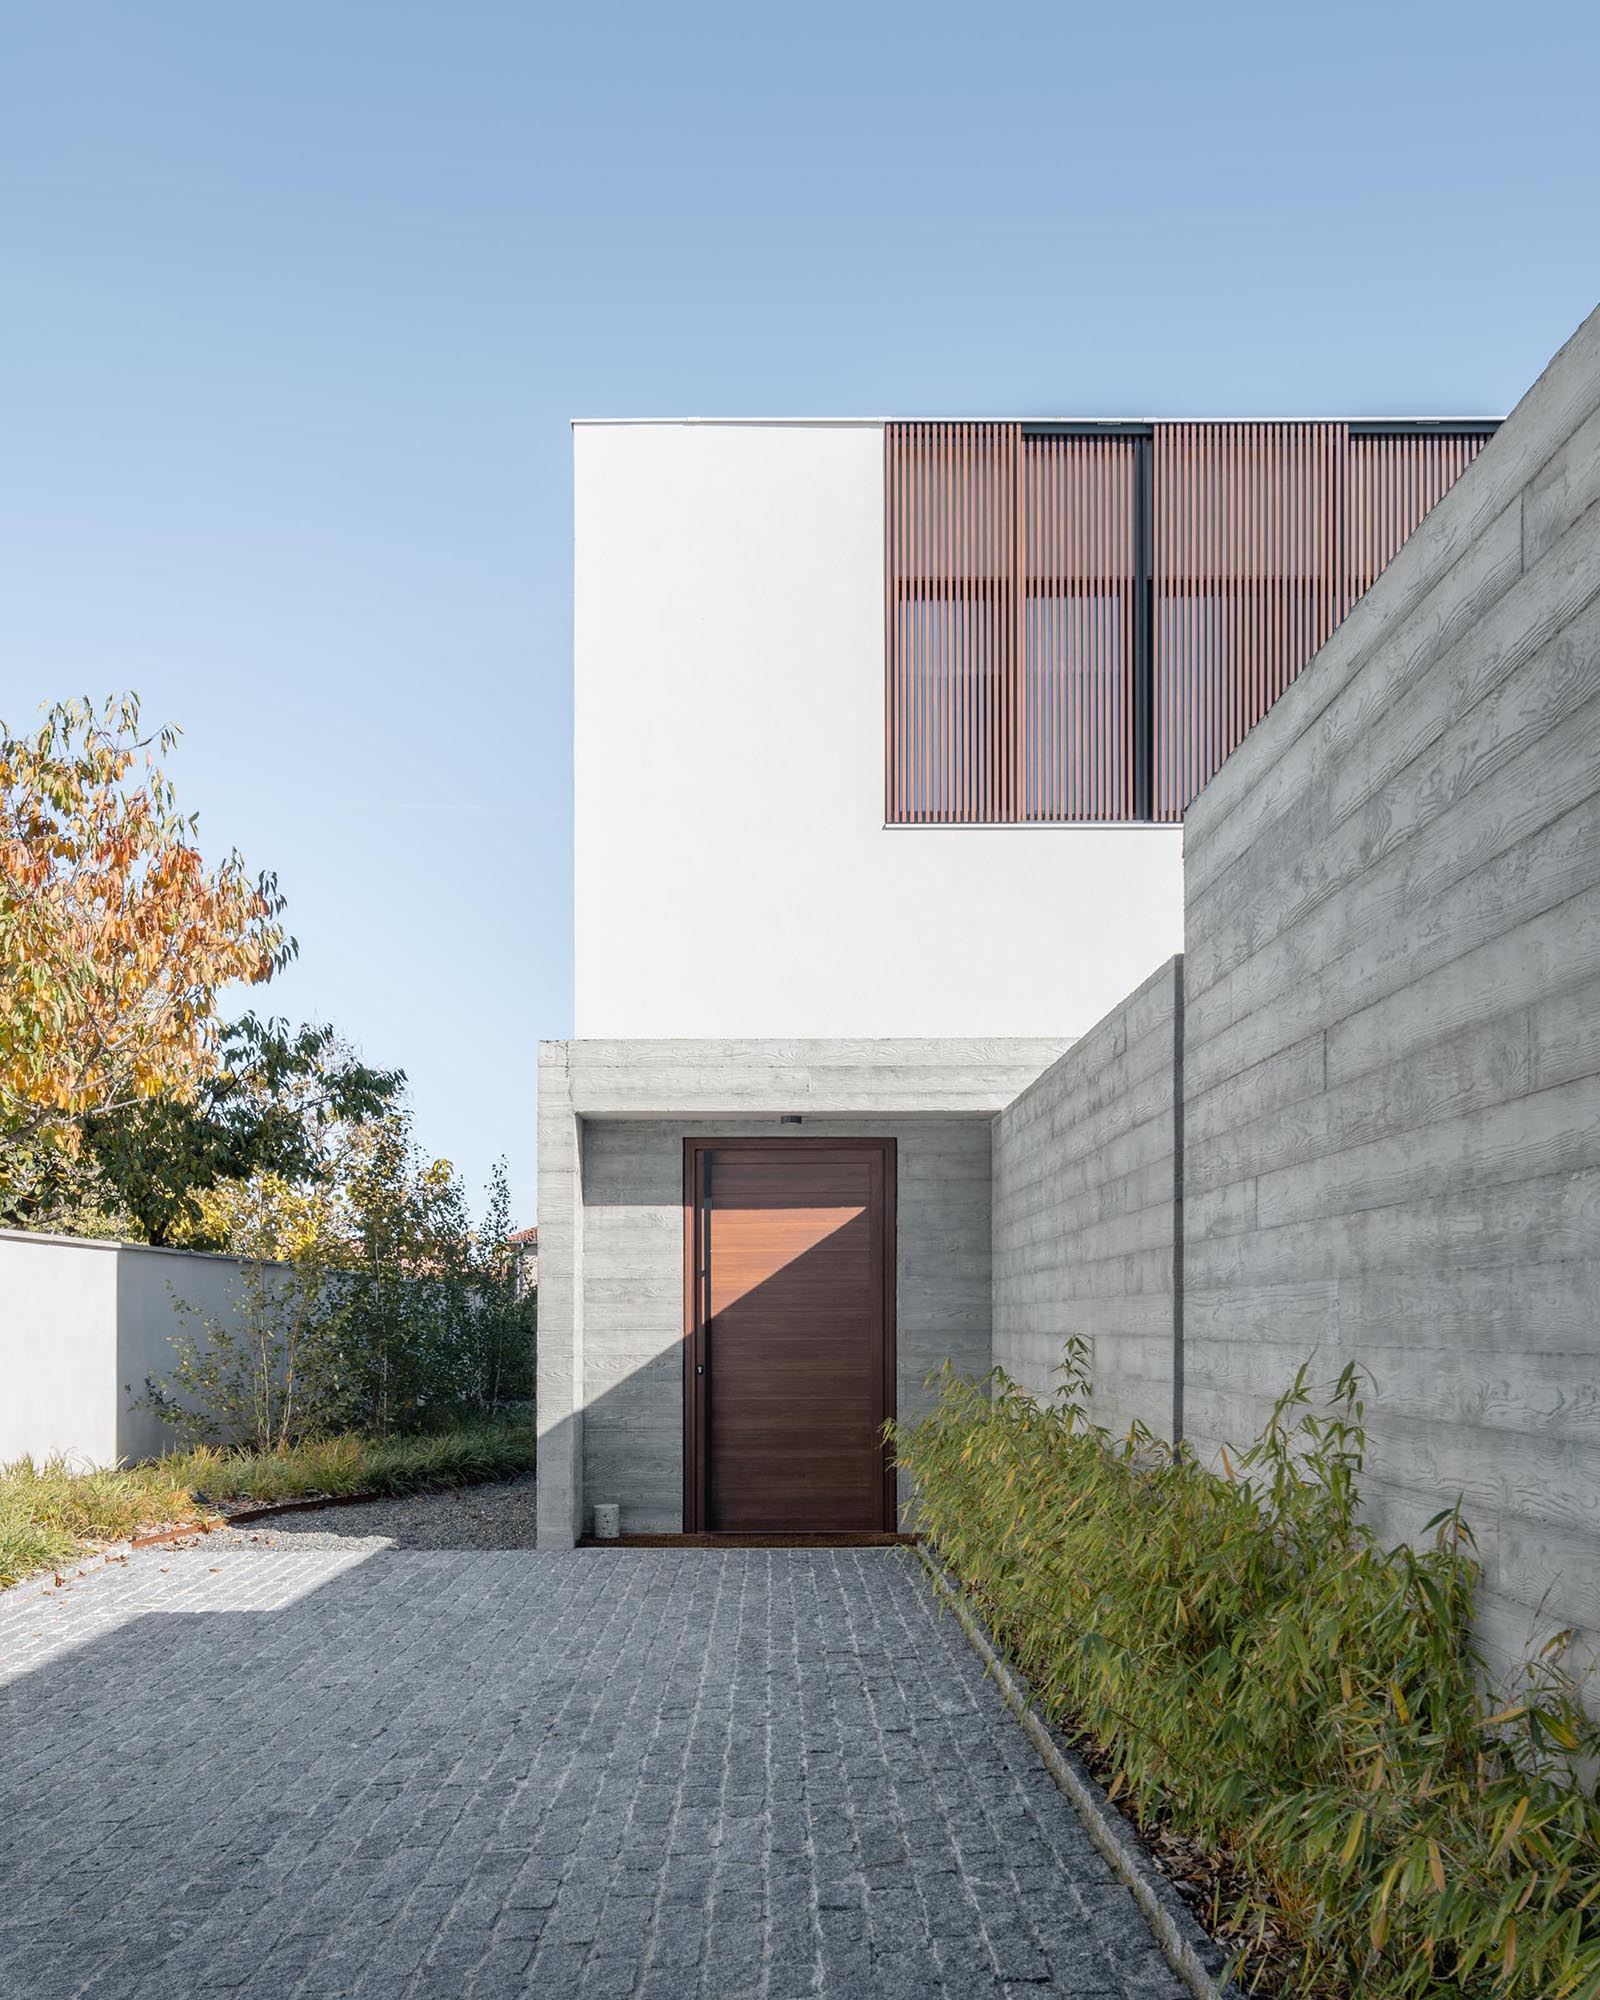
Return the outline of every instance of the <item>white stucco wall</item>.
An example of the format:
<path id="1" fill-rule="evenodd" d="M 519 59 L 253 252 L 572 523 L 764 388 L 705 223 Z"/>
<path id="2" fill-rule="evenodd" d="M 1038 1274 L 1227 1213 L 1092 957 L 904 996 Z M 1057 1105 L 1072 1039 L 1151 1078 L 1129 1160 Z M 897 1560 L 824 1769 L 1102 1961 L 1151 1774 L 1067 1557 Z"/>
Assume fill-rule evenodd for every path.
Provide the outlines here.
<path id="1" fill-rule="evenodd" d="M 581 424 L 575 427 L 575 1033 L 580 1037 L 1070 1036 L 1087 1028 L 1182 944 L 1181 833 L 1175 828 L 885 828 L 883 823 L 884 535 L 881 424 L 684 423 Z"/>
<path id="2" fill-rule="evenodd" d="M 203 1341 L 206 1318 L 228 1322 L 238 1310 L 244 1266 L 230 1257 L 20 1232 L 0 1232 L 0 1464 L 27 1454 L 39 1459 L 58 1454 L 101 1466 L 156 1456 L 181 1442 L 153 1413 L 133 1407 L 151 1375 L 169 1379 L 175 1363 L 173 1336 L 186 1333 Z M 185 1320 L 178 1301 L 194 1309 Z"/>
<path id="3" fill-rule="evenodd" d="M 169 1381 L 177 1359 L 172 1343 L 176 1335 L 206 1343 L 205 1321 L 236 1325 L 248 1268 L 235 1258 L 123 1245 L 118 1266 L 118 1350 L 117 1387 L 120 1403 L 117 1450 L 124 1459 L 137 1460 L 159 1455 L 183 1441 L 151 1411 L 134 1407 L 152 1376 Z M 180 1313 L 179 1302 L 191 1309 Z"/>
<path id="4" fill-rule="evenodd" d="M 0 1232 L 0 1465 L 30 1453 L 38 1460 L 59 1453 L 102 1465 L 117 1462 L 120 1397 L 117 1338 L 118 1245 Z"/>

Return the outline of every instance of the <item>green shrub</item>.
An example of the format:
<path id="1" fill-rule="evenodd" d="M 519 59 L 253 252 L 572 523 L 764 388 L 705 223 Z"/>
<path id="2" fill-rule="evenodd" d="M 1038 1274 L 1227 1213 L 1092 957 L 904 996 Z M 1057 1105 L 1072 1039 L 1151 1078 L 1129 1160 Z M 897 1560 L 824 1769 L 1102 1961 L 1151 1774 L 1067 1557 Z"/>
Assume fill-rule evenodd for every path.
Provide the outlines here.
<path id="1" fill-rule="evenodd" d="M 167 1380 L 150 1375 L 132 1407 L 149 1411 L 195 1447 L 222 1440 L 253 1453 L 279 1453 L 320 1430 L 337 1429 L 336 1400 L 340 1385 L 341 1339 L 350 1311 L 344 1275 L 312 1261 L 281 1265 L 252 1261 L 239 1263 L 228 1285 L 228 1304 L 222 1312 L 205 1313 L 174 1294 L 173 1368 Z"/>
<path id="2" fill-rule="evenodd" d="M 1000 1375 L 977 1385 L 947 1374 L 936 1413 L 893 1434 L 916 1491 L 919 1527 L 974 1594 L 1047 1713 L 1106 1760 L 1136 1817 L 1202 1843 L 1244 1889 L 1234 1922 L 1272 1926 L 1299 1954 L 1283 1994 L 1410 2000 L 1449 1993 L 1505 2000 L 1570 2000 L 1600 1994 L 1600 1813 L 1592 1777 L 1600 1742 L 1553 1650 L 1531 1668 L 1519 1696 L 1493 1704 L 1469 1634 L 1478 1569 L 1469 1532 L 1455 1511 L 1438 1517 L 1432 1548 L 1383 1550 L 1356 1516 L 1365 1441 L 1356 1379 L 1348 1369 L 1316 1415 L 1303 1369 L 1258 1442 L 1222 1477 L 1139 1431 L 1120 1443 L 1088 1422 L 1083 1343 L 1072 1342 L 1062 1396 L 1041 1407 Z"/>
<path id="3" fill-rule="evenodd" d="M 203 1313 L 175 1293 L 174 1361 L 167 1376 L 149 1375 L 135 1407 L 150 1410 L 188 1444 L 222 1443 L 267 1453 L 347 1432 L 381 1436 L 468 1427 L 532 1401 L 535 1371 L 536 1297 L 519 1289 L 505 1168 L 496 1164 L 482 1228 L 472 1229 L 463 1188 L 446 1162 L 423 1163 L 401 1119 L 362 1132 L 358 1163 L 346 1171 L 345 1208 L 325 1187 L 297 1187 L 268 1174 L 228 1186 L 226 1194 L 207 1198 L 207 1227 L 223 1228 L 238 1263 L 222 1309 Z"/>

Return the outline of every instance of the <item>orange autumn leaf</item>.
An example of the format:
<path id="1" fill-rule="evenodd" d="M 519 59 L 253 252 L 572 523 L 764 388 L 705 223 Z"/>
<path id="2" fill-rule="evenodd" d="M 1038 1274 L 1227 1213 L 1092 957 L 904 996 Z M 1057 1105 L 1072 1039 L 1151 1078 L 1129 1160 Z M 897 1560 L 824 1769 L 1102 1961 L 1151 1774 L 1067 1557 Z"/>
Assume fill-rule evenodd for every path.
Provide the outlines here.
<path id="1" fill-rule="evenodd" d="M 250 878 L 237 852 L 209 870 L 198 848 L 195 816 L 182 814 L 160 761 L 176 741 L 173 729 L 140 735 L 138 698 L 127 694 L 96 707 L 85 698 L 54 704 L 33 734 L 18 735 L 0 721 L 0 1148 L 42 1138 L 72 1146 L 78 1119 L 160 1094 L 188 1096 L 212 1065 L 217 992 L 227 984 L 267 981 L 293 954 L 274 877 Z"/>

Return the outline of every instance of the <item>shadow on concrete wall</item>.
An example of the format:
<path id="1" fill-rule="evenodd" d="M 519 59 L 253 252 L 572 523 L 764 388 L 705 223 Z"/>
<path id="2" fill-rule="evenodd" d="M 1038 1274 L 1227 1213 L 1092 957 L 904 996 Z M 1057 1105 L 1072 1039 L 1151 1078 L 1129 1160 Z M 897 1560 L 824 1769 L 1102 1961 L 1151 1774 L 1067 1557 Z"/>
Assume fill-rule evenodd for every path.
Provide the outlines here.
<path id="1" fill-rule="evenodd" d="M 620 1503 L 628 1531 L 673 1532 L 682 1524 L 683 1358 L 683 1138 L 737 1142 L 748 1137 L 893 1138 L 897 1146 L 897 1257 L 896 1400 L 901 1417 L 925 1407 L 924 1380 L 949 1356 L 968 1372 L 982 1372 L 989 1362 L 989 1119 L 936 1117 L 809 1119 L 803 1133 L 784 1129 L 776 1119 L 682 1120 L 632 1119 L 584 1127 L 583 1357 L 586 1509 L 599 1499 Z M 570 1463 L 574 1424 L 557 1418 L 544 1438 L 551 1463 Z"/>
<path id="2" fill-rule="evenodd" d="M 772 1529 L 878 1528 L 887 1455 L 879 1435 L 882 1418 L 899 1414 L 900 1389 L 889 1327 L 882 1348 L 864 1338 L 863 1297 L 876 1309 L 869 1219 L 860 1210 L 820 1229 L 814 1240 L 767 1275 L 753 1280 L 737 1264 L 717 1286 L 706 1352 L 707 1526 L 714 1528 L 750 1528 L 752 1507 L 771 1515 L 758 1525 Z M 683 1525 L 685 1334 L 670 1347 L 589 1394 L 583 1416 L 586 1515 L 599 1500 L 619 1503 L 624 1532 L 675 1532 Z M 885 1398 L 882 1375 L 887 1354 L 896 1391 Z"/>

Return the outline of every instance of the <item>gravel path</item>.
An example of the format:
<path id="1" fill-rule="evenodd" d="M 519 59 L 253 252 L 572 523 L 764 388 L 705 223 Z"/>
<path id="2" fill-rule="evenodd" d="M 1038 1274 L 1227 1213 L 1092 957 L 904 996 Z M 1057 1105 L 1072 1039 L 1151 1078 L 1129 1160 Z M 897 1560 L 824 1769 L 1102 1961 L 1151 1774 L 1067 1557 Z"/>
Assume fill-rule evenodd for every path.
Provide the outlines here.
<path id="1" fill-rule="evenodd" d="M 207 1548 L 237 1547 L 324 1550 L 477 1550 L 533 1549 L 535 1541 L 535 1480 L 531 1474 L 518 1480 L 290 1513 L 215 1532 L 204 1541 Z"/>

